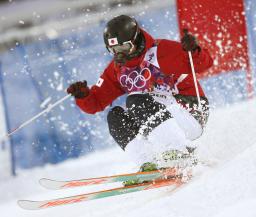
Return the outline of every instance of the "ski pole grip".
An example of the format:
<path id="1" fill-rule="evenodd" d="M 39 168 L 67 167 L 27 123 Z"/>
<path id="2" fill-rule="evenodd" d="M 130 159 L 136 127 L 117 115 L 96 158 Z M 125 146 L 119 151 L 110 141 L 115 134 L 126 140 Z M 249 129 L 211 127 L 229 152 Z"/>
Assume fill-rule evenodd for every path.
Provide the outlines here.
<path id="1" fill-rule="evenodd" d="M 188 29 L 184 28 L 183 31 L 184 35 L 188 35 L 188 31 L 189 33 Z"/>

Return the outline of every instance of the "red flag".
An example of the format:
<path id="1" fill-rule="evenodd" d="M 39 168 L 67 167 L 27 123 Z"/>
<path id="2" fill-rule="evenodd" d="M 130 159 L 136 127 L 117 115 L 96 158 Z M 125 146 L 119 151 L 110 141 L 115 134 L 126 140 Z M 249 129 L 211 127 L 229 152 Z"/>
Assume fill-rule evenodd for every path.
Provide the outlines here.
<path id="1" fill-rule="evenodd" d="M 201 45 L 209 50 L 214 60 L 214 66 L 202 76 L 209 76 L 223 72 L 228 72 L 241 69 L 247 70 L 247 85 L 248 93 L 251 94 L 253 90 L 252 83 L 252 79 L 249 61 L 245 13 L 243 2 L 243 0 L 227 0 L 223 1 L 217 0 L 195 0 L 191 1 L 185 0 L 177 0 L 178 19 L 179 19 L 180 34 L 183 35 L 182 28 L 188 28 L 191 33 L 196 35 Z"/>

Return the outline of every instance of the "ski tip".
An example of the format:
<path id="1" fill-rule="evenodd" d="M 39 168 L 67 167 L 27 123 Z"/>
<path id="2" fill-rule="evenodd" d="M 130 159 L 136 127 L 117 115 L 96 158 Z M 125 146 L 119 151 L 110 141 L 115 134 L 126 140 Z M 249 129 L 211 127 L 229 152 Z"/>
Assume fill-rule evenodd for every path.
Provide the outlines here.
<path id="1" fill-rule="evenodd" d="M 34 202 L 36 201 L 22 200 L 18 200 L 17 203 L 20 208 L 27 210 L 37 210 L 38 208 L 37 206 L 33 206 L 33 202 Z"/>
<path id="2" fill-rule="evenodd" d="M 49 189 L 55 190 L 60 189 L 57 187 L 59 187 L 58 185 L 54 185 L 55 182 L 53 180 L 45 178 L 41 178 L 39 181 L 39 184 L 43 187 Z"/>

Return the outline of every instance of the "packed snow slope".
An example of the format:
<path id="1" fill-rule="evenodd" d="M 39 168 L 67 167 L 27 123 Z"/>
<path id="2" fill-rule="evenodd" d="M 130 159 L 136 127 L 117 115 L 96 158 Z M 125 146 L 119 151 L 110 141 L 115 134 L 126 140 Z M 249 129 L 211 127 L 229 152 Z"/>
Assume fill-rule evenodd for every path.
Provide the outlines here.
<path id="1" fill-rule="evenodd" d="M 70 190 L 52 191 L 46 190 L 39 186 L 37 180 L 42 177 L 58 179 L 76 179 L 94 176 L 99 176 L 130 172 L 135 170 L 135 165 L 127 159 L 123 152 L 117 148 L 91 154 L 92 155 L 76 160 L 71 160 L 57 166 L 48 166 L 42 169 L 36 169 L 32 171 L 20 171 L 20 175 L 17 178 L 0 183 L 0 203 L 1 217 L 47 217 L 51 216 L 72 217 L 104 217 L 108 216 L 115 217 L 157 217 L 161 216 L 182 217 L 256 217 L 256 159 L 255 155 L 256 151 L 256 100 L 246 101 L 232 106 L 216 110 L 212 110 L 208 125 L 202 138 L 195 142 L 199 145 L 198 150 L 198 155 L 204 160 L 210 162 L 210 166 L 200 170 L 200 175 L 196 175 L 194 179 L 174 193 L 170 193 L 171 187 L 140 192 L 109 198 L 101 199 L 87 202 L 47 209 L 39 211 L 29 211 L 23 210 L 17 206 L 16 201 L 19 199 L 28 199 L 37 200 L 88 192 L 96 190 L 103 189 L 103 186 L 93 187 L 88 188 L 84 187 Z M 117 186 L 117 184 L 106 186 L 109 187 Z"/>

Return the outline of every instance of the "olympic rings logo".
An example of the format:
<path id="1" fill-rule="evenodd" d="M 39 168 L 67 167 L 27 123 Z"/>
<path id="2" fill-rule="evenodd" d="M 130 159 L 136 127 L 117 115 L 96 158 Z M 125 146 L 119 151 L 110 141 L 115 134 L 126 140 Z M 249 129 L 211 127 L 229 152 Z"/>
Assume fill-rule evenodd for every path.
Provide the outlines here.
<path id="1" fill-rule="evenodd" d="M 125 87 L 130 91 L 135 88 L 140 89 L 145 87 L 147 83 L 147 81 L 149 81 L 152 75 L 151 76 L 151 72 L 149 68 L 144 68 L 139 72 L 135 70 L 131 72 L 127 75 L 125 74 L 120 76 L 120 84 L 124 87 Z"/>

